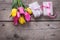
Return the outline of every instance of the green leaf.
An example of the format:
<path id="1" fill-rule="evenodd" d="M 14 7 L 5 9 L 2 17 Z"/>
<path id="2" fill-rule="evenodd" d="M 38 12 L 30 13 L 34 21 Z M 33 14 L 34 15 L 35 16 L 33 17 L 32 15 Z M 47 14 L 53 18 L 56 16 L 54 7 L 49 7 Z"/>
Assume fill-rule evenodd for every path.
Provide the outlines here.
<path id="1" fill-rule="evenodd" d="M 17 0 L 12 0 L 12 8 L 17 8 Z"/>

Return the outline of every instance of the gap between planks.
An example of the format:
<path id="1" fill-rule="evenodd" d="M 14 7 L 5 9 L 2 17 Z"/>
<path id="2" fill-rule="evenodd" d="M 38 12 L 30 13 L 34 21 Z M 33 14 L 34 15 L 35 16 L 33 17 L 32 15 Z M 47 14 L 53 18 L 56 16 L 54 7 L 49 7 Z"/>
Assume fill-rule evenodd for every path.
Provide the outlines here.
<path id="1" fill-rule="evenodd" d="M 29 22 L 60 22 L 60 20 L 32 20 Z M 0 22 L 13 22 L 13 20 L 0 20 Z"/>

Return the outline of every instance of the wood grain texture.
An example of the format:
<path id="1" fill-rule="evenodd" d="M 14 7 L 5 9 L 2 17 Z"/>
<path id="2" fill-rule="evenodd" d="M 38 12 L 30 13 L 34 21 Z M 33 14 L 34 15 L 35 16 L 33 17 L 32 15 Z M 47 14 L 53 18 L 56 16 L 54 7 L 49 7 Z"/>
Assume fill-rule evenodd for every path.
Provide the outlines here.
<path id="1" fill-rule="evenodd" d="M 24 26 L 20 25 L 19 26 L 14 26 L 12 22 L 0 22 L 0 39 L 3 39 L 4 40 L 5 39 L 5 40 L 8 40 L 9 39 L 9 40 L 12 40 L 13 39 L 13 40 L 22 40 L 23 39 L 23 40 L 60 40 L 60 22 L 38 22 L 37 24 L 36 22 L 30 22 L 30 24 L 29 25 L 28 24 L 25 24 Z M 4 24 L 4 27 L 3 24 Z M 29 26 L 30 25 L 30 26 Z"/>
<path id="2" fill-rule="evenodd" d="M 24 30 L 26 29 L 27 30 L 40 30 L 53 29 L 60 29 L 60 22 L 30 22 L 23 25 L 18 24 L 18 26 L 15 26 L 14 27 L 13 22 L 0 22 L 0 26 L 2 26 L 3 25 L 5 27 L 6 27 L 10 28 L 8 27 L 15 28 L 15 27 L 19 30 L 21 29 Z M 3 24 L 5 24 L 5 26 L 4 25 Z"/>

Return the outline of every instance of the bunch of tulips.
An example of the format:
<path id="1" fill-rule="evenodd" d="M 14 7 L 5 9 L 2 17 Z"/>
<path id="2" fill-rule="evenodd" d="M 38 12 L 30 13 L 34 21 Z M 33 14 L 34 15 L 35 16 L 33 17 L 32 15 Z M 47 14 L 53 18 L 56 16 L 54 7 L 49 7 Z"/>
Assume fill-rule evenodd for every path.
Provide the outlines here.
<path id="1" fill-rule="evenodd" d="M 21 24 L 25 24 L 25 23 L 30 21 L 31 19 L 32 10 L 28 7 L 27 7 L 23 4 L 22 0 L 12 0 L 12 8 L 11 15 L 9 15 L 13 18 L 14 24 L 15 25 L 19 24 L 17 23 Z"/>

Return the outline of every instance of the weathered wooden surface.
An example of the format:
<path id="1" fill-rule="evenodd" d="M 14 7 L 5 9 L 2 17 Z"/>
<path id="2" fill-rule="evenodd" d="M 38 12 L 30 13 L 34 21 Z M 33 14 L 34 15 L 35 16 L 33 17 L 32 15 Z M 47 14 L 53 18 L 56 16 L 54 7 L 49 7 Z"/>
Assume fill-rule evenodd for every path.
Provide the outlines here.
<path id="1" fill-rule="evenodd" d="M 54 10 L 54 14 L 55 13 L 58 15 L 56 19 L 50 19 L 45 17 L 37 18 L 39 19 L 34 19 L 32 16 L 31 20 L 32 21 L 24 25 L 20 25 L 20 23 L 18 26 L 14 26 L 12 20 L 13 19 L 9 17 L 11 10 L 11 4 L 12 0 L 0 0 L 0 40 L 60 40 L 60 0 L 21 0 L 26 4 L 24 5 L 29 5 L 27 4 L 31 3 L 35 1 L 38 1 L 40 5 L 41 4 L 42 4 L 43 1 L 52 1 L 53 3 L 54 8 L 53 6 Z"/>
<path id="2" fill-rule="evenodd" d="M 60 23 L 60 22 L 36 22 L 38 23 L 34 22 L 30 22 L 30 24 L 28 24 L 21 26 L 22 25 L 17 26 L 13 26 L 13 23 L 11 22 L 0 22 L 0 39 L 3 40 L 13 40 L 11 39 L 16 40 L 60 40 L 60 26 L 58 26 Z"/>

